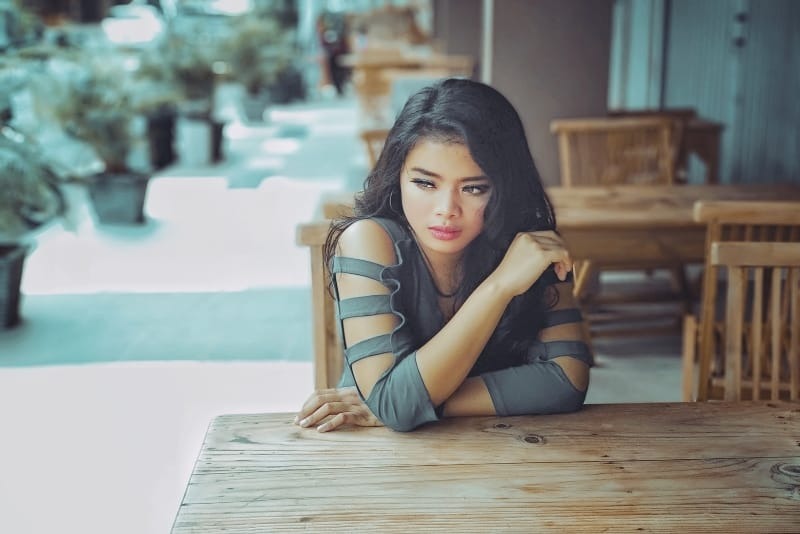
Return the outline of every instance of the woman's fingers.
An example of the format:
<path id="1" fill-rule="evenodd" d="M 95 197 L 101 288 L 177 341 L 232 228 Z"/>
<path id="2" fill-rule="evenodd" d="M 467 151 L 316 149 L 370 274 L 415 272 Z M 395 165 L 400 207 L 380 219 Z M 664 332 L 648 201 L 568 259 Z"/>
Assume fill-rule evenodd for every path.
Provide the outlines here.
<path id="1" fill-rule="evenodd" d="M 298 422 L 299 426 L 306 427 L 313 426 L 329 416 L 349 412 L 352 406 L 351 404 L 343 402 L 326 402 L 311 414 L 302 419 Z"/>
<path id="2" fill-rule="evenodd" d="M 343 425 L 348 424 L 353 416 L 353 414 L 348 412 L 344 412 L 338 414 L 318 427 L 317 430 L 321 432 L 325 432 L 335 430 Z"/>
<path id="3" fill-rule="evenodd" d="M 365 404 L 354 387 L 345 388 L 320 390 L 311 395 L 294 419 L 294 423 L 304 427 L 311 427 L 321 423 L 318 427 L 319 431 L 328 431 L 333 430 L 344 424 L 355 424 L 363 426 L 380 426 L 381 424 Z"/>
<path id="4" fill-rule="evenodd" d="M 321 406 L 329 402 L 337 402 L 342 401 L 347 402 L 358 398 L 354 388 L 343 388 L 339 389 L 331 389 L 319 390 L 312 394 L 304 404 L 295 420 L 303 419 L 315 411 Z"/>

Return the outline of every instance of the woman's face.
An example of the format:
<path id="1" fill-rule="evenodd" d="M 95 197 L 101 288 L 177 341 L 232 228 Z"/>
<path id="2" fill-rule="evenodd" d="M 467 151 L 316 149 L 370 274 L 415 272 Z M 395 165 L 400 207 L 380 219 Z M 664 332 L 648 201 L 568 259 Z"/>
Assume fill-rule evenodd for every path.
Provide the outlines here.
<path id="1" fill-rule="evenodd" d="M 485 209 L 489 201 L 492 186 L 490 181 L 473 159 L 466 145 L 423 139 L 408 153 L 400 178 L 403 211 L 421 246 L 430 259 L 459 258 L 466 248 L 482 231 Z"/>

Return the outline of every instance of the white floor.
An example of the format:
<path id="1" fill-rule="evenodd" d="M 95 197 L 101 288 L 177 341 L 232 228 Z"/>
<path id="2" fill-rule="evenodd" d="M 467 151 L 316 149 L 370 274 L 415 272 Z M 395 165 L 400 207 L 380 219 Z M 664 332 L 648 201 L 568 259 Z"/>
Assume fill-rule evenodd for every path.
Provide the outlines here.
<path id="1" fill-rule="evenodd" d="M 3 369 L 0 373 L 0 420 L 3 428 L 0 449 L 0 532 L 6 534 L 97 533 L 132 534 L 169 533 L 209 421 L 223 413 L 290 412 L 300 406 L 312 389 L 310 363 L 267 362 L 257 363 L 150 362 L 58 367 Z"/>

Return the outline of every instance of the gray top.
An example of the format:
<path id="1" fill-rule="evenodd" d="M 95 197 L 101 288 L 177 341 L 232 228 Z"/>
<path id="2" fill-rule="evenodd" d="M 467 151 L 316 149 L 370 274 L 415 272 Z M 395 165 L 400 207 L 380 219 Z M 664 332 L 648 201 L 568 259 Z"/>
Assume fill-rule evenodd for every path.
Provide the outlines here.
<path id="1" fill-rule="evenodd" d="M 395 265 L 382 265 L 364 260 L 338 256 L 333 258 L 331 268 L 334 278 L 334 291 L 341 339 L 345 338 L 342 324 L 347 318 L 393 313 L 401 320 L 393 331 L 348 346 L 345 340 L 345 368 L 339 387 L 356 386 L 351 367 L 354 362 L 375 355 L 391 353 L 396 359 L 377 381 L 365 402 L 376 416 L 387 426 L 402 432 L 441 418 L 426 390 L 416 363 L 416 352 L 445 325 L 438 305 L 435 286 L 416 242 L 404 227 L 392 220 L 375 218 L 394 241 L 396 260 Z M 481 373 L 498 415 L 541 414 L 574 411 L 582 406 L 586 393 L 575 388 L 558 365 L 550 360 L 559 356 L 572 356 L 591 365 L 591 356 L 587 347 L 580 339 L 549 342 L 535 341 L 528 353 L 526 364 Z M 337 272 L 367 277 L 380 282 L 390 290 L 388 294 L 362 296 L 340 300 L 335 280 Z M 581 321 L 579 309 L 551 310 L 546 316 L 545 327 Z M 538 332 L 531 332 L 532 337 L 538 336 Z"/>

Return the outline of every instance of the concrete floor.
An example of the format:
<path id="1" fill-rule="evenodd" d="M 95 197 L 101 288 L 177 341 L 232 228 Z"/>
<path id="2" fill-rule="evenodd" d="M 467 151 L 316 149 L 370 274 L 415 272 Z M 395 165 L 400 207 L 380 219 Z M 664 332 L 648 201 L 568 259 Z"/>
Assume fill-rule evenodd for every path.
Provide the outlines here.
<path id="1" fill-rule="evenodd" d="M 178 164 L 159 174 L 152 183 L 147 205 L 148 223 L 143 229 L 97 227 L 84 207 L 75 214 L 75 232 L 54 227 L 42 234 L 25 270 L 22 326 L 0 333 L 0 421 L 3 425 L 0 459 L 0 532 L 14 534 L 64 532 L 134 534 L 168 532 L 210 419 L 222 413 L 293 412 L 312 390 L 307 251 L 294 245 L 294 225 L 312 218 L 322 193 L 357 188 L 365 169 L 365 155 L 355 136 L 357 120 L 354 102 L 342 100 L 274 109 L 269 126 L 254 128 L 235 122 L 226 130 L 226 161 L 215 166 Z M 629 340 L 601 339 L 595 345 L 598 366 L 593 370 L 588 403 L 679 401 L 680 344 L 677 335 Z"/>

